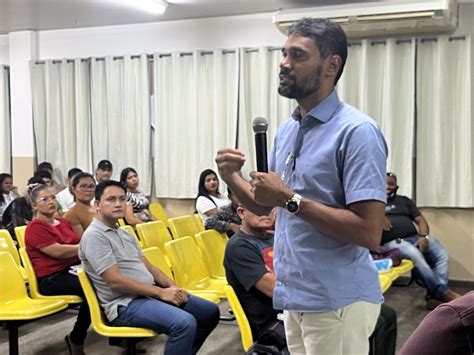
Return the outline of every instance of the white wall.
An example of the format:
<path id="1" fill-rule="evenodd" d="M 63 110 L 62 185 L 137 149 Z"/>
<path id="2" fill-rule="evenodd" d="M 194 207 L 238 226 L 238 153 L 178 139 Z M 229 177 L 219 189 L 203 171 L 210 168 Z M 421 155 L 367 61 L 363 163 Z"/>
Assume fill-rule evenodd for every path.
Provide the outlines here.
<path id="1" fill-rule="evenodd" d="M 9 64 L 9 40 L 8 35 L 0 35 L 0 64 Z"/>
<path id="2" fill-rule="evenodd" d="M 202 19 L 164 22 L 160 23 L 114 26 L 79 29 L 39 31 L 39 59 L 49 59 L 132 54 L 179 51 L 190 51 L 200 49 L 213 49 L 217 48 L 230 49 L 240 47 L 254 47 L 262 45 L 270 45 L 281 46 L 285 38 L 272 23 L 271 13 L 263 14 Z"/>

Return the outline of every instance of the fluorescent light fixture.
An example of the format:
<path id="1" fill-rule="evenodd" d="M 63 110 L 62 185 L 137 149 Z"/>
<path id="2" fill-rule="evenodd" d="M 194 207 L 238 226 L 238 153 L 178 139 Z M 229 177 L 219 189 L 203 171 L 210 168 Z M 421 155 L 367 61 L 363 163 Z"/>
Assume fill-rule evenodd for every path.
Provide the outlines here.
<path id="1" fill-rule="evenodd" d="M 155 15 L 159 15 L 163 14 L 166 10 L 167 6 L 167 2 L 162 0 L 119 0 L 117 2 L 123 5 L 135 8 Z"/>

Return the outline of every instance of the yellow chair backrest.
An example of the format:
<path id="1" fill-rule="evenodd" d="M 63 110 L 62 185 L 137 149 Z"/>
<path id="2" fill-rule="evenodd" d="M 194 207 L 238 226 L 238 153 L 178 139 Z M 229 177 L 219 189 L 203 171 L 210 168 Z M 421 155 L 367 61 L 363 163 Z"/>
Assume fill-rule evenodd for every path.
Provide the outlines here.
<path id="1" fill-rule="evenodd" d="M 169 227 L 169 221 L 168 223 L 169 218 L 166 212 L 160 203 L 156 202 L 152 203 L 150 203 L 149 208 L 150 213 L 154 216 L 157 220 L 162 221 L 165 223 L 166 227 Z"/>
<path id="2" fill-rule="evenodd" d="M 206 230 L 202 220 L 199 214 L 197 213 L 195 214 L 194 215 L 194 219 L 199 231 L 201 232 Z"/>
<path id="3" fill-rule="evenodd" d="M 28 279 L 26 271 L 22 265 L 18 251 L 10 234 L 7 230 L 1 228 L 0 233 L 0 251 L 9 252 L 12 256 L 18 269 L 19 269 L 25 283 Z M 5 276 L 6 274 L 1 273 Z"/>
<path id="4" fill-rule="evenodd" d="M 205 283 L 210 277 L 209 272 L 203 260 L 200 252 L 194 239 L 190 237 L 184 237 L 165 243 L 165 247 L 171 263 L 174 273 L 176 282 L 184 289 L 194 289 L 195 285 Z"/>
<path id="5" fill-rule="evenodd" d="M 9 252 L 1 251 L 0 254 L 0 268 L 1 272 L 0 281 L 0 303 L 3 303 L 11 301 L 18 302 L 18 300 L 24 298 L 28 298 L 28 296 L 25 283 L 20 271 L 18 268 L 13 256 Z M 18 307 L 21 307 L 20 303 Z"/>
<path id="6" fill-rule="evenodd" d="M 229 304 L 236 318 L 237 323 L 239 327 L 241 335 L 242 344 L 244 351 L 247 351 L 253 343 L 253 338 L 249 322 L 246 316 L 238 298 L 234 290 L 231 285 L 226 285 L 224 289 Z"/>
<path id="7" fill-rule="evenodd" d="M 136 225 L 137 232 L 142 242 L 143 248 L 154 247 L 159 247 L 162 252 L 166 254 L 164 247 L 165 243 L 172 240 L 170 233 L 163 221 L 152 221 L 150 222 L 142 223 Z"/>
<path id="8" fill-rule="evenodd" d="M 119 226 L 122 227 L 123 227 L 127 225 L 124 219 L 125 218 L 120 218 L 118 221 Z"/>
<path id="9" fill-rule="evenodd" d="M 81 303 L 83 299 L 79 296 L 73 295 L 65 295 L 47 296 L 40 294 L 37 278 L 34 269 L 28 254 L 25 248 L 20 248 L 19 251 L 24 268 L 25 268 L 29 283 L 29 291 L 32 299 L 59 299 L 64 301 L 69 304 L 74 304 Z"/>
<path id="10" fill-rule="evenodd" d="M 225 270 L 223 265 L 225 250 L 228 238 L 214 230 L 207 230 L 196 235 L 196 240 L 198 244 L 202 251 L 203 256 L 209 270 L 214 277 L 225 277 Z"/>
<path id="11" fill-rule="evenodd" d="M 141 249 L 142 247 L 143 249 L 143 244 L 142 242 L 137 235 L 135 231 L 131 225 L 124 225 L 119 227 L 121 228 L 129 233 L 135 238 L 137 242 Z"/>
<path id="12" fill-rule="evenodd" d="M 25 242 L 25 237 L 26 225 L 24 226 L 19 226 L 15 227 L 15 234 L 19 247 L 26 247 Z"/>
<path id="13" fill-rule="evenodd" d="M 126 338 L 131 337 L 147 337 L 154 336 L 157 334 L 149 329 L 130 327 L 116 327 L 110 326 L 105 323 L 95 291 L 87 275 L 81 267 L 78 271 L 78 275 L 81 286 L 83 290 L 90 310 L 91 318 L 91 323 L 95 331 L 102 336 L 115 337 L 122 337 Z"/>
<path id="14" fill-rule="evenodd" d="M 190 215 L 181 216 L 169 219 L 170 226 L 173 234 L 174 238 L 180 238 L 185 236 L 189 236 L 194 237 L 194 235 L 200 232 L 194 220 L 194 217 Z"/>
<path id="15" fill-rule="evenodd" d="M 164 255 L 161 250 L 157 247 L 151 247 L 143 250 L 143 253 L 147 260 L 161 271 L 169 278 L 174 281 L 174 276 L 170 267 Z"/>

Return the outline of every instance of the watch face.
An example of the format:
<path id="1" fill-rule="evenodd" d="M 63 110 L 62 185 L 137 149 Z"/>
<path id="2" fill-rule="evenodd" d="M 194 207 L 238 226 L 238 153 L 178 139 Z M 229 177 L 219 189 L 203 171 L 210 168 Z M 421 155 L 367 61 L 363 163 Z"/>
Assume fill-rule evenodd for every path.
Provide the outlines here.
<path id="1" fill-rule="evenodd" d="M 295 213 L 297 212 L 299 207 L 297 202 L 295 201 L 289 201 L 286 206 L 288 211 L 291 213 Z"/>

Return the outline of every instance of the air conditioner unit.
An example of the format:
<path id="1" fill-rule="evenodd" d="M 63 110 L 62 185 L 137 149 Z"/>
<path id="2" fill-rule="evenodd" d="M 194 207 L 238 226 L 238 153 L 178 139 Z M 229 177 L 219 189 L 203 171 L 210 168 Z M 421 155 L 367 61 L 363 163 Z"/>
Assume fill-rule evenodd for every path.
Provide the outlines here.
<path id="1" fill-rule="evenodd" d="M 349 38 L 362 38 L 376 36 L 383 36 L 403 34 L 434 33 L 454 31 L 457 25 L 457 5 L 455 0 L 418 0 L 414 1 L 406 1 L 370 3 L 359 3 L 335 6 L 326 6 L 307 8 L 280 10 L 273 17 L 273 21 L 285 36 L 289 27 L 299 19 L 304 17 L 327 18 L 341 25 Z"/>

